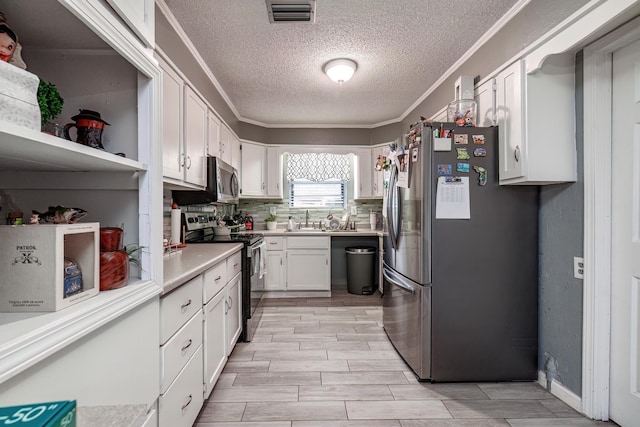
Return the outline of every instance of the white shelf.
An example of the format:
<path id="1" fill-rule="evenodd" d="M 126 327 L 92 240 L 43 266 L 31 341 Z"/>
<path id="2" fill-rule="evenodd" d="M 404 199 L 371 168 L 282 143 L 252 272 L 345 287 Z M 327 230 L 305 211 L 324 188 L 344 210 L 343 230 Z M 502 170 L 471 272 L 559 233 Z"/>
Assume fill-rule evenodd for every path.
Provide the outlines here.
<path id="1" fill-rule="evenodd" d="M 76 172 L 85 171 L 141 171 L 147 169 L 147 165 L 135 160 L 129 159 L 101 150 L 10 123 L 0 121 L 0 170 L 17 171 L 21 170 L 36 171 L 72 171 Z"/>
<path id="2" fill-rule="evenodd" d="M 56 312 L 48 313 L 0 313 L 0 340 L 3 344 L 0 348 L 0 384 L 63 348 L 78 340 L 118 317 L 160 294 L 161 289 L 154 281 L 139 281 L 115 290 L 104 291 L 84 302 Z"/>

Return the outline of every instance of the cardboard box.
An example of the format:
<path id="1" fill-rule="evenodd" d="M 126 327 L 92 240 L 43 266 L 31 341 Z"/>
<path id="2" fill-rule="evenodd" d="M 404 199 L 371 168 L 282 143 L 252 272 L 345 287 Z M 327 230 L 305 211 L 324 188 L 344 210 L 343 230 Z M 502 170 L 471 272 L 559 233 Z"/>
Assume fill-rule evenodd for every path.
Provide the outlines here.
<path id="1" fill-rule="evenodd" d="M 0 226 L 0 276 L 2 280 L 0 288 L 0 312 L 44 312 L 57 311 L 97 295 L 99 291 L 99 223 L 76 223 L 78 224 Z M 77 263 L 65 269 L 65 256 Z M 76 267 L 80 270 L 81 278 Z"/>
<path id="2" fill-rule="evenodd" d="M 64 401 L 5 407 L 0 408 L 0 425 L 10 425 L 18 427 L 76 427 L 76 400 L 72 401 Z"/>
<path id="3" fill-rule="evenodd" d="M 41 116 L 37 98 L 37 92 L 39 84 L 39 77 L 34 74 L 3 61 L 0 61 L 0 120 L 36 130 L 40 131 L 41 127 Z"/>

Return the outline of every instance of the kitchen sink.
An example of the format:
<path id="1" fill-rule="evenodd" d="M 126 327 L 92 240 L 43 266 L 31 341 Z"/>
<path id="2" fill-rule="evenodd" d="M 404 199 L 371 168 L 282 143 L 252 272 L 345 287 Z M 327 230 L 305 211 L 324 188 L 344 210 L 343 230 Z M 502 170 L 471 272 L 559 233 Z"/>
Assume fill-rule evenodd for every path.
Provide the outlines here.
<path id="1" fill-rule="evenodd" d="M 292 233 L 323 233 L 326 231 L 325 230 L 314 228 L 306 228 L 305 227 L 301 228 L 292 230 L 287 230 L 287 232 Z"/>

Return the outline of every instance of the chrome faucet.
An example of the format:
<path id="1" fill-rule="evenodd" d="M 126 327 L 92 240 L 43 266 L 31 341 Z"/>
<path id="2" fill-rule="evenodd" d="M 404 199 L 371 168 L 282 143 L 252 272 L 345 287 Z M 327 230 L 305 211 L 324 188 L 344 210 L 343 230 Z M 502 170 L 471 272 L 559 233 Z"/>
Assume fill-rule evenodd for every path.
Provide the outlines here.
<path id="1" fill-rule="evenodd" d="M 305 227 L 307 228 L 309 227 L 309 223 L 310 215 L 308 209 L 306 211 L 306 216 Z"/>

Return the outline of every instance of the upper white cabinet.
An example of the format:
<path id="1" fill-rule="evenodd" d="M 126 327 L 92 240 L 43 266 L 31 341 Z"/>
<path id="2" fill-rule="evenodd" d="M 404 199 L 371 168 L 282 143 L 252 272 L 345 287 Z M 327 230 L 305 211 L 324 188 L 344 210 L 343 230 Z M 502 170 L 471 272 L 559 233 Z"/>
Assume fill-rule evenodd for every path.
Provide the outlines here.
<path id="1" fill-rule="evenodd" d="M 231 148 L 232 153 L 231 158 L 231 164 L 236 170 L 241 171 L 241 146 L 240 139 L 232 133 Z"/>
<path id="2" fill-rule="evenodd" d="M 525 60 L 519 60 L 496 75 L 496 113 L 499 130 L 499 172 L 500 184 L 531 184 L 536 185 L 575 181 L 577 172 L 576 159 L 574 81 L 574 57 L 570 54 L 550 56 L 541 67 L 530 73 L 525 73 Z"/>
<path id="3" fill-rule="evenodd" d="M 185 166 L 185 180 L 196 185 L 206 186 L 206 161 L 205 163 L 207 144 L 207 133 L 208 115 L 207 106 L 202 100 L 189 86 L 185 86 L 184 123 L 184 150 L 183 159 Z"/>
<path id="4" fill-rule="evenodd" d="M 267 187 L 266 196 L 272 198 L 283 199 L 283 163 L 281 149 L 278 147 L 266 147 L 267 157 L 267 162 L 266 173 Z"/>
<path id="5" fill-rule="evenodd" d="M 373 194 L 373 176 L 372 153 L 370 148 L 359 148 L 355 150 L 356 162 L 356 180 L 354 184 L 355 199 L 371 198 Z"/>
<path id="6" fill-rule="evenodd" d="M 106 0 L 147 47 L 152 48 L 155 46 L 155 2 L 152 0 Z"/>
<path id="7" fill-rule="evenodd" d="M 266 174 L 267 167 L 266 160 L 266 148 L 262 145 L 243 141 L 241 149 L 241 168 L 242 172 L 241 177 L 241 197 L 264 197 L 266 194 Z"/>
<path id="8" fill-rule="evenodd" d="M 221 122 L 215 114 L 210 108 L 208 114 L 208 125 L 207 130 L 208 134 L 207 141 L 207 154 L 211 156 L 220 157 L 220 142 Z"/>
<path id="9" fill-rule="evenodd" d="M 485 127 L 495 126 L 495 119 L 496 121 L 495 112 L 495 79 L 491 79 L 476 88 L 475 93 L 475 99 L 477 107 L 477 111 L 476 126 Z"/>
<path id="10" fill-rule="evenodd" d="M 198 95 L 166 61 L 158 59 L 163 72 L 162 109 L 162 129 L 163 177 L 175 180 L 170 182 L 177 184 L 185 183 L 191 185 L 202 187 L 206 186 L 206 164 L 205 160 L 208 141 L 208 108 L 206 104 Z"/>
<path id="11" fill-rule="evenodd" d="M 372 166 L 372 198 L 382 198 L 384 193 L 385 170 L 378 171 Z M 372 164 L 376 164 L 379 158 L 388 156 L 389 152 L 389 144 L 384 144 L 372 148 Z"/>
<path id="12" fill-rule="evenodd" d="M 229 164 L 232 164 L 233 148 L 233 141 L 234 137 L 230 129 L 224 124 L 222 124 L 220 130 L 220 141 L 219 145 L 220 155 L 223 161 Z"/>

